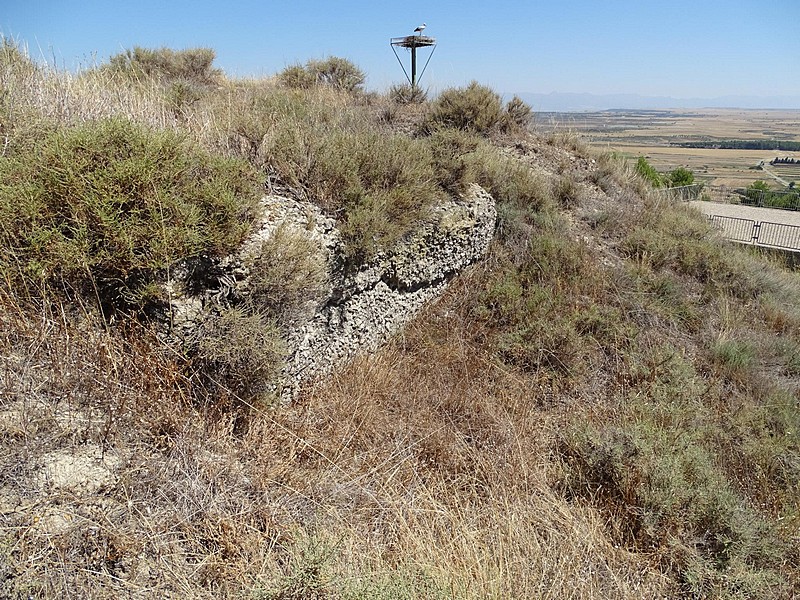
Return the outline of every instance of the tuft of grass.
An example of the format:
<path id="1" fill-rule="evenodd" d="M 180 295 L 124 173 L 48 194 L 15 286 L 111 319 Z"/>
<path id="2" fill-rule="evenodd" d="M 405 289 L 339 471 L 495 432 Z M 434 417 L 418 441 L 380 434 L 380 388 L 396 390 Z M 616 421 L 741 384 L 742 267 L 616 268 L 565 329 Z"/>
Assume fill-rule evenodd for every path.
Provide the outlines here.
<path id="1" fill-rule="evenodd" d="M 388 97 L 394 103 L 403 105 L 410 104 L 420 104 L 427 101 L 428 94 L 426 90 L 417 86 L 412 86 L 408 84 L 391 85 L 388 91 Z"/>
<path id="2" fill-rule="evenodd" d="M 565 148 L 579 156 L 589 156 L 591 153 L 587 145 L 574 130 L 568 129 L 560 129 L 551 133 L 547 139 L 547 143 L 559 147 Z"/>
<path id="3" fill-rule="evenodd" d="M 561 176 L 556 183 L 554 187 L 553 193 L 556 200 L 562 208 L 571 208 L 579 204 L 581 199 L 581 191 L 577 183 L 572 177 L 566 176 Z"/>
<path id="4" fill-rule="evenodd" d="M 755 356 L 755 349 L 752 344 L 744 340 L 730 339 L 724 336 L 720 336 L 712 345 L 710 350 L 713 362 L 731 376 L 742 376 L 752 367 Z"/>

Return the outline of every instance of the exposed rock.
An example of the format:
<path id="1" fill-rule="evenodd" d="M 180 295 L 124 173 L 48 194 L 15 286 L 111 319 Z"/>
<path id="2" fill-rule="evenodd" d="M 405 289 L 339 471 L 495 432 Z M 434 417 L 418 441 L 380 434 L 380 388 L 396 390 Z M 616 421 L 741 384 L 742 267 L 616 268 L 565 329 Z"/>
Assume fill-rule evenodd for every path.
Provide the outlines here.
<path id="1" fill-rule="evenodd" d="M 287 331 L 289 354 L 279 385 L 283 401 L 291 398 L 305 380 L 324 374 L 361 351 L 374 350 L 407 323 L 425 303 L 439 295 L 453 276 L 486 253 L 493 236 L 496 214 L 494 199 L 479 186 L 473 185 L 465 196 L 436 207 L 429 218 L 413 233 L 391 250 L 378 256 L 354 274 L 346 274 L 343 267 L 343 243 L 335 222 L 313 204 L 276 196 L 268 196 L 262 200 L 264 217 L 260 225 L 235 254 L 220 261 L 217 287 L 193 294 L 173 281 L 168 288 L 171 310 L 169 337 L 189 343 L 195 338 L 204 318 L 232 299 L 246 297 L 250 292 L 251 269 L 263 247 L 280 228 L 311 241 L 326 269 L 325 283 L 321 293 L 311 295 L 296 312 Z"/>

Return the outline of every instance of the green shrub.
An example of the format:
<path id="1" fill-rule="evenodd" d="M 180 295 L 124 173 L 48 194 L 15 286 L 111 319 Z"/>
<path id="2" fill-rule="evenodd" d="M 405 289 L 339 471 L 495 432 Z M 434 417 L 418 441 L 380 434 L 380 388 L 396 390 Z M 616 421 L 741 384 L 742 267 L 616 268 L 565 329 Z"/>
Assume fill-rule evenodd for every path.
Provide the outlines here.
<path id="1" fill-rule="evenodd" d="M 741 201 L 744 204 L 786 209 L 800 210 L 800 196 L 790 184 L 788 191 L 782 192 L 777 192 L 772 190 L 767 183 L 761 180 L 757 180 L 750 185 L 744 192 L 744 196 Z"/>
<path id="2" fill-rule="evenodd" d="M 769 185 L 762 180 L 755 180 L 746 190 L 741 202 L 745 204 L 761 206 L 765 197 L 769 195 L 770 189 Z"/>
<path id="3" fill-rule="evenodd" d="M 692 185 L 694 182 L 694 174 L 690 170 L 683 167 L 678 167 L 670 172 L 666 177 L 669 187 L 678 187 Z"/>
<path id="4" fill-rule="evenodd" d="M 655 168 L 647 161 L 645 157 L 641 156 L 637 159 L 636 168 L 636 172 L 653 187 L 658 188 L 663 187 L 664 183 L 664 180 L 661 174 L 657 172 Z"/>
<path id="5" fill-rule="evenodd" d="M 210 156 L 172 132 L 150 130 L 127 121 L 114 119 L 54 131 L 0 158 L 0 219 L 3 245 L 2 270 L 10 279 L 65 284 L 82 293 L 99 294 L 101 302 L 120 307 L 140 307 L 157 296 L 153 283 L 178 262 L 196 257 L 224 255 L 238 244 L 250 227 L 258 192 L 256 175 L 244 162 Z"/>
<path id="6" fill-rule="evenodd" d="M 176 51 L 168 48 L 150 49 L 137 47 L 112 56 L 103 68 L 108 71 L 132 79 L 150 78 L 161 81 L 183 81 L 198 85 L 210 85 L 221 82 L 222 71 L 212 66 L 216 56 L 214 50 L 209 48 L 195 48 Z"/>
<path id="7" fill-rule="evenodd" d="M 433 102 L 426 126 L 429 130 L 439 127 L 447 127 L 470 131 L 481 134 L 487 134 L 499 125 L 503 114 L 500 96 L 491 89 L 473 81 L 467 88 L 453 88 L 446 90 Z"/>

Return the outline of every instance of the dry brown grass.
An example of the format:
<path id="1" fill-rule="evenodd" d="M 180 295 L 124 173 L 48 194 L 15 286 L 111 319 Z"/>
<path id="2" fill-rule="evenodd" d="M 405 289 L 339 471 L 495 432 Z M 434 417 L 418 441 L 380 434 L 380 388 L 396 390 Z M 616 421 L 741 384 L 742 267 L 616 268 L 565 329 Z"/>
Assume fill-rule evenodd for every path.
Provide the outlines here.
<path id="1" fill-rule="evenodd" d="M 358 360 L 296 404 L 275 414 L 256 409 L 246 415 L 225 410 L 225 390 L 219 390 L 201 407 L 186 392 L 192 388 L 170 356 L 154 353 L 138 332 L 108 334 L 85 319 L 81 330 L 65 324 L 60 314 L 42 313 L 34 319 L 8 311 L 3 321 L 4 386 L 2 403 L 3 457 L 1 537 L 7 596 L 60 597 L 238 597 L 254 591 L 264 597 L 304 597 L 299 589 L 344 597 L 547 597 L 654 597 L 669 585 L 641 559 L 611 545 L 600 516 L 590 508 L 568 504 L 548 487 L 548 451 L 559 417 L 545 410 L 521 379 L 494 363 L 479 344 L 480 331 L 465 313 L 471 281 L 465 280 L 397 341 L 373 357 Z"/>
<path id="2" fill-rule="evenodd" d="M 291 488 L 315 498 L 320 490 L 337 490 L 322 501 L 331 523 L 323 528 L 340 532 L 352 549 L 346 561 L 359 556 L 377 573 L 401 565 L 404 570 L 428 572 L 448 597 L 447 589 L 456 597 L 654 597 L 669 585 L 650 570 L 646 561 L 615 548 L 605 532 L 601 517 L 587 507 L 569 505 L 549 487 L 550 448 L 560 420 L 559 411 L 547 410 L 548 398 L 533 391 L 525 379 L 497 364 L 481 343 L 482 325 L 469 316 L 469 294 L 476 280 L 468 277 L 393 343 L 374 357 L 360 360 L 318 388 L 289 417 L 305 421 L 302 435 L 315 450 L 308 457 L 310 467 L 292 472 Z"/>

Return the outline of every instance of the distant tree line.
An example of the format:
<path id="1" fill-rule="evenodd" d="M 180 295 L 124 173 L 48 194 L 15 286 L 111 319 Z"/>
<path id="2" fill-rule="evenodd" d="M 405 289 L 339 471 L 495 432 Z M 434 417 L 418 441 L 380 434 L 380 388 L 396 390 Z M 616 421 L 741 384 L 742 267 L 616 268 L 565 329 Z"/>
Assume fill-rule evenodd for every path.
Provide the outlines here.
<path id="1" fill-rule="evenodd" d="M 787 165 L 800 166 L 800 161 L 793 158 L 788 157 L 782 158 L 777 157 L 770 162 L 771 165 Z"/>
<path id="2" fill-rule="evenodd" d="M 696 141 L 682 142 L 675 144 L 681 147 L 694 148 L 725 149 L 742 149 L 765 150 L 796 151 L 800 151 L 800 141 L 773 140 L 765 139 L 763 140 L 728 140 Z"/>

